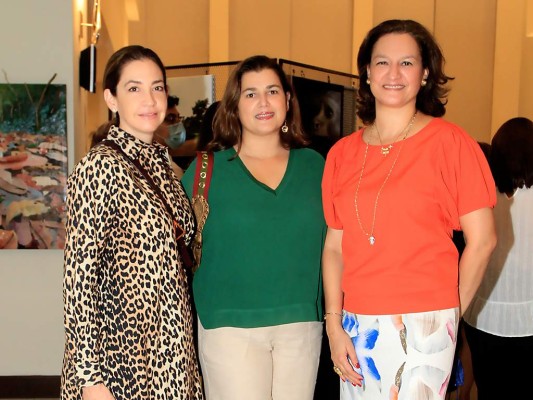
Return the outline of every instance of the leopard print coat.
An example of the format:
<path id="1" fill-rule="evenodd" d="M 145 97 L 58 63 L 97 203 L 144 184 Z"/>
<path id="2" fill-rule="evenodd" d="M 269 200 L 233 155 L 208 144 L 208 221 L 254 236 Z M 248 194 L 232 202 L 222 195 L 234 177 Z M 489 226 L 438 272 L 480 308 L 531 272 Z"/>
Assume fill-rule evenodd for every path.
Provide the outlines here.
<path id="1" fill-rule="evenodd" d="M 144 400 L 151 399 L 198 400 L 203 399 L 194 344 L 188 279 L 181 262 L 174 236 L 172 222 L 164 206 L 134 165 L 115 150 L 105 146 L 95 146 L 77 165 L 67 182 L 67 240 L 64 255 L 64 280 L 63 285 L 65 340 L 65 350 L 62 374 L 61 400 L 82 399 L 82 387 L 103 383 L 118 400 Z M 190 242 L 193 233 L 194 221 L 189 202 L 181 184 L 169 168 L 170 160 L 166 148 L 156 143 L 149 145 L 116 127 L 112 127 L 107 138 L 118 143 L 130 158 L 138 159 L 161 189 L 185 233 L 185 242 Z"/>

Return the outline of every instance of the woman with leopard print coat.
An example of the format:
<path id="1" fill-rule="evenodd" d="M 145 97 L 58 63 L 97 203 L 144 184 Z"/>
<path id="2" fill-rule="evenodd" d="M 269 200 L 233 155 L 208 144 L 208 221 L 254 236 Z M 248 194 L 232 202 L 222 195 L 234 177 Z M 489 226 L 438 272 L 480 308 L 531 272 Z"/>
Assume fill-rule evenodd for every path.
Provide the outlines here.
<path id="1" fill-rule="evenodd" d="M 164 119 L 167 102 L 165 69 L 160 59 L 152 50 L 139 46 L 128 46 L 118 51 L 110 58 L 104 74 L 104 95 L 107 105 L 117 116 L 117 123 L 110 128 L 106 141 L 92 148 L 69 177 L 67 195 L 67 240 L 64 257 L 65 263 L 63 292 L 64 300 L 65 348 L 60 399 L 199 400 L 203 398 L 193 338 L 191 303 L 188 280 L 178 248 L 173 222 L 179 223 L 185 242 L 190 242 L 194 226 L 192 210 L 180 182 L 170 168 L 170 160 L 167 149 L 153 140 L 153 133 Z M 138 162 L 148 173 L 165 198 L 172 216 L 147 180 L 133 163 Z"/>

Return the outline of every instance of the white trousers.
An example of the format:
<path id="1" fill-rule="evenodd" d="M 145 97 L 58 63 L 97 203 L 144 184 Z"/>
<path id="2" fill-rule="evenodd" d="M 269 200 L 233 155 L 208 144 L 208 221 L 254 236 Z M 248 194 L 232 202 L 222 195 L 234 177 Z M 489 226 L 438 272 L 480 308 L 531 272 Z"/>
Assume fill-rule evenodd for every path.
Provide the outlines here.
<path id="1" fill-rule="evenodd" d="M 317 376 L 321 346 L 322 322 L 304 322 L 257 328 L 241 328 L 227 327 L 212 329 L 204 329 L 199 320 L 199 354 L 205 389 L 206 400 L 312 400 Z"/>

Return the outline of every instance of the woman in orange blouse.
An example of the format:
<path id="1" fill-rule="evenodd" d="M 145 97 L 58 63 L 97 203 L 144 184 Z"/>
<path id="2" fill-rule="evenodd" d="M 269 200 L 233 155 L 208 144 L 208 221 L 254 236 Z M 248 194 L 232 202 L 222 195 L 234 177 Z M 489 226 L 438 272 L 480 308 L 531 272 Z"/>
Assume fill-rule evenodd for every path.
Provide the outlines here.
<path id="1" fill-rule="evenodd" d="M 360 83 L 358 95 L 358 115 L 367 126 L 336 143 L 328 154 L 323 181 L 323 200 L 328 230 L 323 259 L 323 269 L 326 309 L 326 326 L 334 367 L 341 380 L 341 399 L 444 399 L 454 356 L 458 320 L 462 312 L 467 308 L 479 284 L 496 241 L 492 211 L 495 201 L 495 186 L 486 160 L 477 143 L 461 128 L 440 118 L 445 112 L 446 83 L 450 78 L 443 73 L 444 58 L 432 35 L 419 23 L 409 20 L 390 20 L 382 23 L 371 30 L 361 45 L 358 56 Z M 451 237 L 453 229 L 463 229 L 467 244 L 458 267 L 458 254 Z"/>

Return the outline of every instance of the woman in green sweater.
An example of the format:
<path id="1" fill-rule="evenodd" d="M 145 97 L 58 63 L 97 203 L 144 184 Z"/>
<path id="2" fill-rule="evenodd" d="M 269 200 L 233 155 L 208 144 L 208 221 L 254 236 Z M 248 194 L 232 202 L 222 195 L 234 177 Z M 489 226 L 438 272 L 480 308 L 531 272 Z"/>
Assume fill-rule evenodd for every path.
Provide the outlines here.
<path id="1" fill-rule="evenodd" d="M 313 150 L 304 147 L 307 143 L 301 127 L 300 114 L 294 91 L 276 60 L 263 56 L 253 56 L 241 62 L 230 76 L 223 98 L 214 120 L 214 137 L 208 148 L 215 151 L 209 198 L 210 213 L 203 231 L 202 261 L 193 281 L 194 294 L 199 320 L 199 353 L 207 400 L 244 400 L 263 399 L 311 400 L 314 392 L 322 338 L 321 279 L 320 265 L 325 228 L 321 199 L 321 180 L 324 163 L 323 157 Z M 195 161 L 185 173 L 182 181 L 188 193 L 192 195 L 195 167 Z"/>

